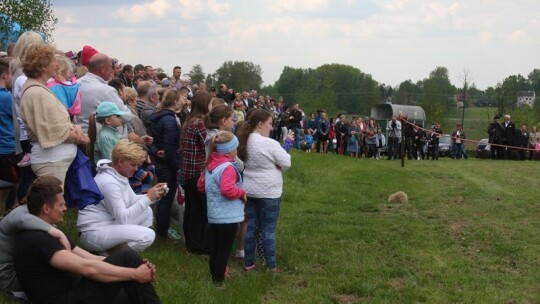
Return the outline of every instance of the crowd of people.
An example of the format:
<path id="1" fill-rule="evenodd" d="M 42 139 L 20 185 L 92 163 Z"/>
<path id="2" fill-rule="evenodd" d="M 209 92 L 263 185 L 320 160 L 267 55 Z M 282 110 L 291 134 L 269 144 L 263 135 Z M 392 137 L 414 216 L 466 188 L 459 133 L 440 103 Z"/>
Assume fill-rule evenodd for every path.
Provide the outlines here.
<path id="1" fill-rule="evenodd" d="M 96 301 L 111 302 L 118 297 L 127 297 L 134 301 L 157 303 L 159 298 L 151 284 L 156 278 L 156 266 L 138 255 L 157 240 L 183 239 L 187 252 L 199 255 L 208 255 L 211 280 L 219 285 L 230 275 L 227 265 L 230 255 L 243 259 L 245 271 L 256 271 L 258 262 L 272 272 L 279 272 L 276 250 L 276 232 L 283 188 L 283 173 L 291 167 L 290 148 L 312 153 L 333 153 L 380 160 L 386 151 L 388 160 L 400 158 L 402 144 L 408 159 L 439 159 L 439 140 L 443 132 L 437 123 L 428 130 L 409 122 L 406 115 L 394 116 L 381 128 L 373 118 L 341 115 L 331 119 L 323 109 L 306 115 L 298 105 L 286 106 L 282 97 L 258 96 L 256 89 L 237 92 L 223 84 L 216 88 L 193 84 L 182 76 L 181 66 L 174 66 L 171 78 L 147 65 L 122 64 L 117 60 L 86 45 L 79 54 L 64 53 L 47 43 L 36 32 L 24 32 L 10 50 L 7 58 L 0 59 L 0 178 L 4 183 L 0 192 L 1 212 L 5 208 L 10 211 L 0 222 L 0 242 L 5 249 L 0 254 L 0 288 L 9 291 L 25 291 L 32 302 L 72 303 L 83 297 L 90 297 Z M 501 124 L 497 116 L 488 129 L 492 157 L 496 159 L 513 158 L 513 150 L 524 160 L 523 148 L 539 146 L 539 137 L 534 127 L 529 134 L 524 125 L 517 131 L 507 114 Z M 77 226 L 80 247 L 53 226 L 63 221 L 70 181 L 79 179 L 81 171 L 86 171 L 85 189 L 74 189 L 89 195 L 78 206 Z M 451 134 L 454 159 L 467 158 L 464 146 L 467 139 L 461 124 Z M 175 202 L 184 204 L 180 233 L 171 227 Z M 91 165 L 72 170 L 81 160 Z"/>
<path id="2" fill-rule="evenodd" d="M 183 239 L 187 251 L 192 254 L 208 255 L 212 281 L 219 285 L 231 274 L 226 264 L 232 255 L 242 260 L 246 271 L 255 271 L 258 263 L 272 272 L 279 272 L 276 250 L 276 235 L 283 185 L 282 173 L 291 167 L 290 150 L 294 137 L 285 130 L 280 136 L 282 143 L 272 138 L 283 101 L 257 95 L 256 91 L 235 92 L 223 84 L 216 89 L 189 83 L 177 65 L 170 76 L 155 71 L 152 66 L 123 64 L 90 46 L 84 46 L 80 54 L 65 53 L 44 42 L 39 34 L 30 31 L 22 34 L 15 45 L 9 48 L 8 57 L 0 59 L 0 154 L 2 187 L 0 201 L 5 215 L 0 222 L 0 242 L 5 249 L 0 256 L 0 289 L 25 293 L 32 302 L 74 303 L 83 297 L 90 302 L 116 302 L 120 296 L 138 303 L 159 303 L 159 297 L 151 284 L 156 278 L 156 266 L 139 255 L 158 239 L 165 242 Z M 75 200 L 80 247 L 54 226 L 63 221 L 66 203 L 72 203 L 73 186 L 84 198 Z M 182 203 L 184 208 L 180 232 L 172 227 L 173 209 Z M 83 185 L 72 183 L 83 178 Z"/>

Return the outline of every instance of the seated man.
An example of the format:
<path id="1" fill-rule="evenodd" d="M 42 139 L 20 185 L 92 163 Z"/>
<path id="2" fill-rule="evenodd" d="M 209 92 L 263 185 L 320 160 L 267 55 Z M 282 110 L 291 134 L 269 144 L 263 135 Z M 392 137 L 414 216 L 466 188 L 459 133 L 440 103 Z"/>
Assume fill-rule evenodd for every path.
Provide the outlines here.
<path id="1" fill-rule="evenodd" d="M 110 252 L 122 247 L 129 247 L 139 252 L 143 251 L 153 243 L 155 238 L 155 232 L 150 228 L 153 223 L 153 214 L 150 206 L 165 195 L 166 183 L 159 183 L 148 190 L 146 194 L 136 195 L 130 185 L 128 178 L 132 177 L 138 167 L 146 157 L 146 152 L 139 144 L 125 140 L 120 140 L 112 151 L 112 162 L 108 160 L 100 160 L 97 166 L 99 171 L 95 177 L 96 183 L 104 198 L 98 205 L 90 205 L 79 211 L 77 226 L 81 233 L 80 238 L 82 247 L 93 252 Z"/>
<path id="2" fill-rule="evenodd" d="M 16 236 L 20 231 L 32 229 L 35 230 L 41 230 L 48 233 L 59 240 L 66 249 L 70 248 L 69 242 L 64 233 L 48 223 L 37 217 L 29 213 L 25 201 L 23 201 L 22 205 L 10 211 L 0 222 L 0 248 L 3 248 L 0 251 L 0 289 L 16 294 L 23 291 L 16 276 L 13 261 L 13 246 Z"/>
<path id="3" fill-rule="evenodd" d="M 22 286 L 32 303 L 118 303 L 122 301 L 121 297 L 127 297 L 130 303 L 161 303 L 151 282 L 155 281 L 156 275 L 156 267 L 148 261 L 142 260 L 138 254 L 129 248 L 125 248 L 106 258 L 93 255 L 71 243 L 71 250 L 67 249 L 55 238 L 43 231 L 37 230 L 26 230 L 16 238 L 14 249 L 14 263 L 17 276 Z M 35 215 L 51 225 L 62 223 L 66 207 L 63 197 L 62 183 L 54 176 L 44 176 L 37 179 L 32 185 L 27 195 L 28 209 L 30 213 Z"/>

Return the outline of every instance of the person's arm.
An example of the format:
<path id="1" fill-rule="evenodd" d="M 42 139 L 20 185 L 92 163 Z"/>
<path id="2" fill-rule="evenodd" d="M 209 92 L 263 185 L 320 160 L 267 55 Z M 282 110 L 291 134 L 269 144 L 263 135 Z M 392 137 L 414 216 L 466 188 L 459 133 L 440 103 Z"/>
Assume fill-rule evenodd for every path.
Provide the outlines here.
<path id="1" fill-rule="evenodd" d="M 229 199 L 234 199 L 243 198 L 246 194 L 245 190 L 236 186 L 236 182 L 238 178 L 237 170 L 233 166 L 229 166 L 224 169 L 220 181 L 220 193 L 225 197 Z"/>
<path id="2" fill-rule="evenodd" d="M 73 253 L 83 258 L 88 259 L 100 261 L 102 261 L 107 257 L 95 255 L 77 246 L 71 250 Z"/>
<path id="3" fill-rule="evenodd" d="M 273 144 L 270 152 L 272 155 L 274 159 L 275 165 L 283 172 L 287 171 L 291 166 L 291 156 L 284 150 L 279 146 L 279 143 L 274 141 L 275 145 Z M 273 148 L 275 147 L 280 147 L 278 148 Z"/>
<path id="4" fill-rule="evenodd" d="M 172 119 L 164 122 L 164 128 L 163 132 L 164 136 L 164 141 L 165 161 L 169 167 L 177 169 L 178 168 L 179 158 L 178 154 L 179 146 L 180 131 L 177 124 L 176 119 Z"/>
<path id="5" fill-rule="evenodd" d="M 199 178 L 197 182 L 197 189 L 200 191 L 198 192 L 204 193 L 206 192 L 205 185 L 205 173 L 202 173 L 199 177 Z"/>
<path id="6" fill-rule="evenodd" d="M 29 213 L 26 205 L 23 205 L 16 208 L 9 213 L 0 223 L 0 231 L 8 235 L 13 235 L 24 230 L 38 230 L 46 232 L 59 241 L 65 249 L 70 249 L 69 241 L 63 232 L 39 218 Z"/>
<path id="7" fill-rule="evenodd" d="M 150 263 L 144 263 L 136 268 L 121 267 L 110 264 L 106 262 L 82 257 L 72 252 L 65 250 L 60 250 L 53 255 L 49 262 L 52 267 L 68 272 L 74 273 L 93 280 L 105 283 L 127 281 L 135 281 L 141 283 L 149 283 L 155 280 L 156 274 L 155 266 Z"/>
<path id="8" fill-rule="evenodd" d="M 108 183 L 101 186 L 100 190 L 104 197 L 103 203 L 109 214 L 113 216 L 117 224 L 127 224 L 131 222 L 131 220 L 143 212 L 149 206 L 154 202 L 150 199 L 149 195 L 145 195 L 124 197 L 122 189 L 119 185 L 112 183 Z M 136 202 L 130 201 L 125 202 L 126 199 L 132 199 L 136 197 Z"/>

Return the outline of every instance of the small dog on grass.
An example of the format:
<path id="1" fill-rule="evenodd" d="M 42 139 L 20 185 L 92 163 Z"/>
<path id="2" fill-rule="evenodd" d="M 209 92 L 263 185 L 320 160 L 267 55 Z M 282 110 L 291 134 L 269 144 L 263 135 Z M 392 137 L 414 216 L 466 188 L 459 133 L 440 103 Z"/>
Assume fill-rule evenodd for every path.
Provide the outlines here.
<path id="1" fill-rule="evenodd" d="M 398 191 L 390 195 L 388 199 L 388 202 L 401 203 L 408 203 L 408 197 L 406 193 L 402 191 Z"/>

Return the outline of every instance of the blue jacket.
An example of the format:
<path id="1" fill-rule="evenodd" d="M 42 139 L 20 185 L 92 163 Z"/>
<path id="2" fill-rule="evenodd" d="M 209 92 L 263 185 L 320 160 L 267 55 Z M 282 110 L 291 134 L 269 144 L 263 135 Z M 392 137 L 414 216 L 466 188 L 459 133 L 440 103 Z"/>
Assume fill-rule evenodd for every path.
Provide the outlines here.
<path id="1" fill-rule="evenodd" d="M 157 162 L 171 168 L 178 168 L 179 160 L 180 127 L 176 115 L 173 111 L 166 109 L 153 113 L 149 120 L 151 121 L 150 133 L 154 140 L 152 145 L 150 148 L 150 154 L 154 156 Z M 165 156 L 162 158 L 156 155 L 158 150 L 164 150 Z"/>
<path id="2" fill-rule="evenodd" d="M 15 134 L 13 116 L 12 97 L 10 93 L 4 88 L 0 88 L 0 154 L 14 154 L 16 151 Z"/>
<path id="3" fill-rule="evenodd" d="M 207 208 L 208 222 L 212 224 L 223 224 L 238 223 L 244 221 L 244 205 L 241 199 L 229 199 L 223 196 L 220 191 L 220 183 L 223 172 L 228 166 L 232 166 L 235 170 L 237 174 L 237 187 L 241 187 L 242 181 L 240 174 L 232 162 L 224 162 L 211 171 L 206 170 L 205 175 L 205 186 L 207 197 Z"/>

